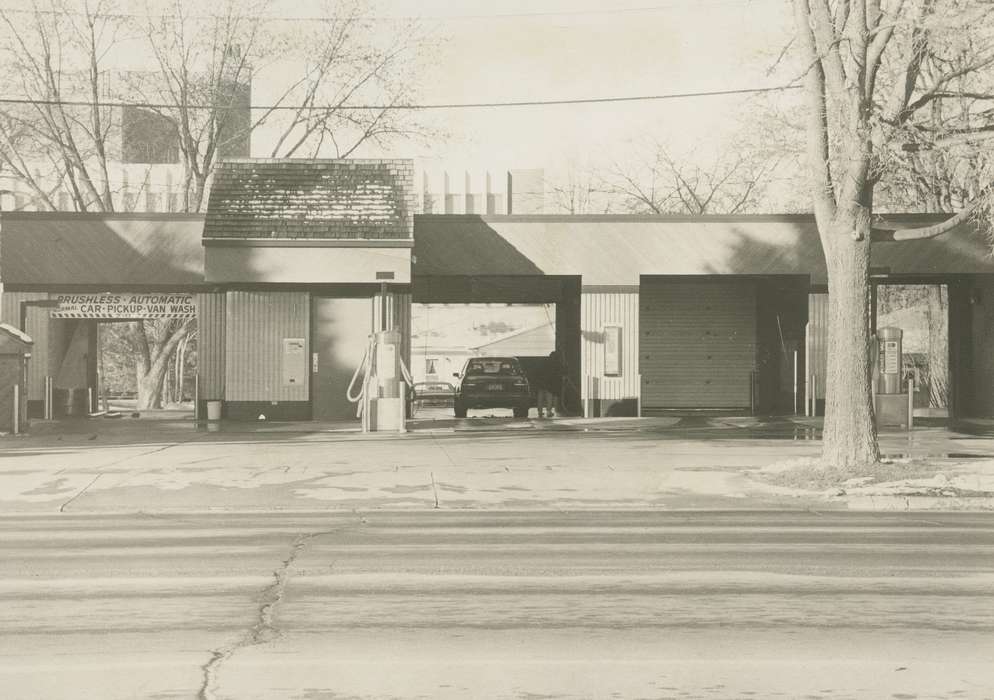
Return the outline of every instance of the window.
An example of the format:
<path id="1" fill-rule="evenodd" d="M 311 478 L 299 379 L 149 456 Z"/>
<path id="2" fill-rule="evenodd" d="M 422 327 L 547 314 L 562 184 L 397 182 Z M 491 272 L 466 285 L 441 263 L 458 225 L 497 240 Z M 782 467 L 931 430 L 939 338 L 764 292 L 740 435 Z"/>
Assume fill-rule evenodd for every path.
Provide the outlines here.
<path id="1" fill-rule="evenodd" d="M 513 359 L 476 359 L 470 360 L 467 366 L 465 375 L 505 375 L 518 376 L 523 374 L 517 361 Z"/>
<path id="2" fill-rule="evenodd" d="M 426 375 L 433 375 L 437 374 L 437 358 L 426 358 L 425 363 L 425 371 Z"/>

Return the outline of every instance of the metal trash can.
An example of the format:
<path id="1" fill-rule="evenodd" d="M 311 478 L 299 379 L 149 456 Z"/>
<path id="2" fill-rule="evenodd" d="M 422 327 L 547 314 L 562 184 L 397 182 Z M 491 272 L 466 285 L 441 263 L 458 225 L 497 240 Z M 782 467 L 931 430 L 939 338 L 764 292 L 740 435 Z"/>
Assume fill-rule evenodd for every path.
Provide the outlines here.
<path id="1" fill-rule="evenodd" d="M 207 420 L 212 421 L 218 421 L 221 419 L 222 407 L 222 402 L 219 400 L 206 400 L 206 408 Z"/>

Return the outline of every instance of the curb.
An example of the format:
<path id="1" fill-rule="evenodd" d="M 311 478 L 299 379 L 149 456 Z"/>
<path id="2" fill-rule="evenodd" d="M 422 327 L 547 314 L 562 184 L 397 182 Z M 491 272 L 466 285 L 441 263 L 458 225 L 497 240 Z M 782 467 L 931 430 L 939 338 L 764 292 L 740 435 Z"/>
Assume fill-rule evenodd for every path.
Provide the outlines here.
<path id="1" fill-rule="evenodd" d="M 955 497 L 904 495 L 882 495 L 876 496 L 861 496 L 841 497 L 836 500 L 847 503 L 848 510 L 915 512 L 913 511 L 994 511 L 994 498 L 984 497 Z"/>

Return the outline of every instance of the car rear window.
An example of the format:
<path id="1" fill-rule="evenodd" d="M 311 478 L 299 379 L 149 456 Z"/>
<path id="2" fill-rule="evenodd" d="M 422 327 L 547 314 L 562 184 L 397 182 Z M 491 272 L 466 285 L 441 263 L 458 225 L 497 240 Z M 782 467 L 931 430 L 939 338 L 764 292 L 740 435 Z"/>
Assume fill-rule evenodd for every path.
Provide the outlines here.
<path id="1" fill-rule="evenodd" d="M 516 361 L 505 359 L 474 359 L 469 361 L 466 371 L 466 375 L 510 375 L 517 376 L 522 374 L 521 369 Z"/>
<path id="2" fill-rule="evenodd" d="M 435 383 L 431 384 L 424 384 L 419 386 L 425 391 L 450 391 L 454 388 L 450 384 L 444 383 Z"/>

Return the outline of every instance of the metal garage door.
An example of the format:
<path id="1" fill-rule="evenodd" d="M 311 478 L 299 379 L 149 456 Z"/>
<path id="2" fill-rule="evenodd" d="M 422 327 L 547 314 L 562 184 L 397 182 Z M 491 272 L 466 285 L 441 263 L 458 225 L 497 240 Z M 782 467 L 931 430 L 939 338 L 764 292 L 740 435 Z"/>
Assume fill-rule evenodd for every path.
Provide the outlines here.
<path id="1" fill-rule="evenodd" d="M 642 377 L 642 404 L 644 409 L 685 408 L 747 408 L 751 407 L 752 375 L 755 365 L 756 331 L 756 285 L 752 280 L 648 278 L 643 277 L 640 291 L 640 370 Z"/>

